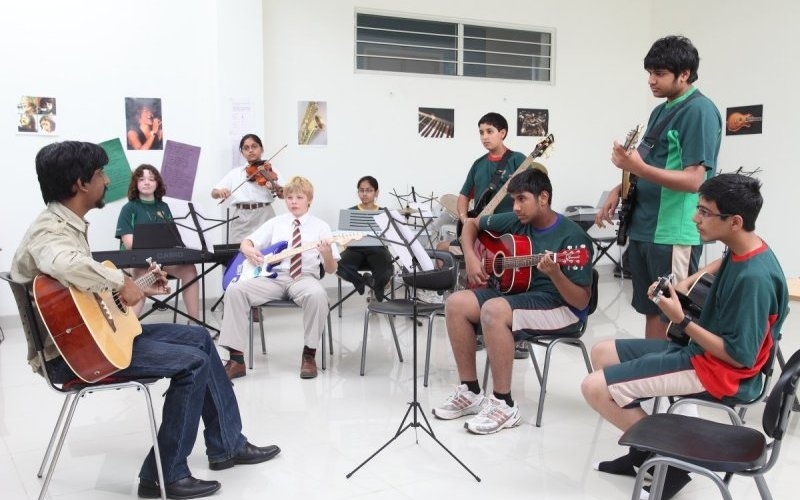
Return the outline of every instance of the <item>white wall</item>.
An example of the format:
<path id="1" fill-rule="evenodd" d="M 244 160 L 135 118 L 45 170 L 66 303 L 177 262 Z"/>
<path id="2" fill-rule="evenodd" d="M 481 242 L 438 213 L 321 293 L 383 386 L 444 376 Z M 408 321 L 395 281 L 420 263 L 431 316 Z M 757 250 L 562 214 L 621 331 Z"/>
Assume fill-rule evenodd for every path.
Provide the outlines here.
<path id="1" fill-rule="evenodd" d="M 168 2 L 144 0 L 135 3 L 98 0 L 64 2 L 57 0 L 3 2 L 0 8 L 0 46 L 3 75 L 0 85 L 6 127 L 0 128 L 3 156 L 5 193 L 0 198 L 0 269 L 9 270 L 13 253 L 30 222 L 43 207 L 34 169 L 34 156 L 41 147 L 55 140 L 81 140 L 98 142 L 118 137 L 125 144 L 124 97 L 161 97 L 166 138 L 202 147 L 194 193 L 195 202 L 211 218 L 223 214 L 209 196 L 212 185 L 231 167 L 230 138 L 231 120 L 230 101 L 250 101 L 254 108 L 254 133 L 263 132 L 263 66 L 261 29 L 262 7 L 260 0 L 173 0 Z M 19 136 L 13 127 L 17 103 L 22 95 L 56 96 L 58 138 Z M 88 213 L 90 242 L 94 249 L 115 249 L 119 242 L 113 237 L 119 210 L 125 199 Z M 163 151 L 130 151 L 126 154 L 132 167 L 145 162 L 161 167 Z M 6 286 L 0 288 L 0 316 L 16 312 Z M 208 294 L 219 296 L 219 287 L 211 279 Z"/>
<path id="2" fill-rule="evenodd" d="M 795 48 L 791 35 L 800 20 L 800 7 L 790 0 L 772 1 L 770 10 L 741 0 L 642 2 L 631 0 L 548 2 L 537 0 L 500 0 L 489 5 L 475 0 L 409 1 L 245 0 L 143 0 L 135 2 L 33 0 L 5 2 L 0 7 L 0 95 L 7 126 L 0 129 L 0 148 L 5 166 L 5 193 L 0 198 L 0 269 L 8 269 L 17 243 L 42 204 L 33 167 L 34 154 L 51 139 L 18 136 L 13 126 L 20 95 L 51 95 L 58 98 L 59 139 L 101 141 L 115 137 L 124 140 L 124 97 L 162 97 L 167 138 L 203 147 L 194 199 L 211 216 L 221 214 L 207 195 L 215 181 L 230 167 L 231 101 L 250 101 L 256 111 L 254 131 L 263 137 L 267 152 L 290 145 L 273 163 L 284 175 L 306 175 L 318 188 L 313 210 L 335 226 L 338 208 L 356 203 L 354 182 L 363 174 L 373 174 L 382 182 L 382 202 L 391 205 L 390 190 L 456 193 L 471 162 L 484 152 L 475 134 L 479 116 L 493 110 L 512 118 L 518 107 L 548 107 L 557 147 L 545 162 L 554 180 L 554 207 L 595 202 L 601 192 L 618 182 L 619 173 L 609 162 L 610 143 L 644 121 L 657 101 L 650 96 L 641 62 L 652 40 L 662 35 L 681 32 L 694 40 L 702 57 L 698 85 L 723 111 L 730 106 L 764 103 L 764 134 L 723 138 L 721 168 L 729 172 L 740 165 L 762 167 L 766 202 L 758 230 L 775 247 L 788 275 L 800 275 L 800 265 L 791 260 L 793 237 L 784 228 L 792 224 L 792 196 L 797 177 L 786 152 L 797 127 L 798 98 L 788 84 L 799 71 L 780 57 Z M 491 24 L 556 28 L 556 85 L 355 73 L 353 52 L 355 7 Z M 325 147 L 296 146 L 297 100 L 328 101 L 329 144 Z M 455 107 L 456 137 L 450 141 L 418 138 L 415 127 L 417 106 Z M 120 202 L 90 213 L 92 246 L 97 249 L 114 248 L 113 233 Z M 128 152 L 129 162 L 161 164 L 161 152 Z M 508 146 L 528 153 L 536 139 L 515 137 L 513 125 Z M 0 286 L 0 316 L 14 314 L 10 293 Z M 45 28 L 37 28 L 40 17 L 48 18 Z"/>

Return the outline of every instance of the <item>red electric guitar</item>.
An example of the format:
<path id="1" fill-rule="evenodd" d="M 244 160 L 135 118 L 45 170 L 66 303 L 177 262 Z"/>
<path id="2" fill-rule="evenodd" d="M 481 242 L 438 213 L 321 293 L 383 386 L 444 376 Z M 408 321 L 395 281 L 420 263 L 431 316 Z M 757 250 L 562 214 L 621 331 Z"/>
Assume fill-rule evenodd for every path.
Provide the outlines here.
<path id="1" fill-rule="evenodd" d="M 533 246 L 529 237 L 521 235 L 509 234 L 499 234 L 488 231 L 481 231 L 476 242 L 476 249 L 481 256 L 485 271 L 490 275 L 490 286 L 498 289 L 501 293 L 508 294 L 523 292 L 529 289 L 533 276 L 534 267 L 543 259 L 548 258 L 561 265 L 577 269 L 586 265 L 589 259 L 589 253 L 585 247 L 569 248 L 553 253 L 532 254 Z"/>

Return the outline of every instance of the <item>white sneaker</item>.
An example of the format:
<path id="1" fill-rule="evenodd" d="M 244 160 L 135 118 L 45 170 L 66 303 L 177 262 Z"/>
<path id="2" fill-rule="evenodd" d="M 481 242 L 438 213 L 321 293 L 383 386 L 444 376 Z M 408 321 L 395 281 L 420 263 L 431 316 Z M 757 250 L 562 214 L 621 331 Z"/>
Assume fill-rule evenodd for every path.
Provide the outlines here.
<path id="1" fill-rule="evenodd" d="M 505 428 L 509 428 L 519 425 L 521 419 L 519 414 L 519 410 L 517 406 L 509 407 L 505 401 L 497 399 L 493 396 L 489 396 L 478 415 L 465 422 L 464 426 L 470 432 L 477 434 L 489 434 L 497 432 Z"/>
<path id="2" fill-rule="evenodd" d="M 461 384 L 455 388 L 454 392 L 449 396 L 442 406 L 433 409 L 432 412 L 437 418 L 447 420 L 459 418 L 466 415 L 471 415 L 478 414 L 486 398 L 480 394 L 476 394 L 469 390 L 465 384 Z"/>

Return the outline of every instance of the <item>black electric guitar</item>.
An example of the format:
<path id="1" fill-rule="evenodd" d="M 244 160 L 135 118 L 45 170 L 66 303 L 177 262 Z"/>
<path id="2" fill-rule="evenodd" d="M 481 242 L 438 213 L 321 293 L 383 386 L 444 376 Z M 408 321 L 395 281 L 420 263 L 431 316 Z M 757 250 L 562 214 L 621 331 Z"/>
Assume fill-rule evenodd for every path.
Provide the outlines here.
<path id="1" fill-rule="evenodd" d="M 685 314 L 695 319 L 699 317 L 701 313 L 715 278 L 711 273 L 702 273 L 695 281 L 686 294 L 676 290 L 680 302 Z M 673 341 L 681 345 L 687 345 L 690 339 L 678 326 L 670 322 L 667 328 L 667 336 Z M 660 277 L 653 293 L 653 301 L 657 303 L 661 296 L 669 297 L 668 283 L 672 281 L 672 275 Z"/>
<path id="2" fill-rule="evenodd" d="M 621 199 L 619 218 L 619 226 L 617 234 L 617 244 L 621 246 L 626 245 L 636 194 L 636 187 L 637 177 L 628 171 L 623 170 L 622 176 Z M 641 125 L 638 125 L 629 131 L 624 142 L 623 147 L 629 153 L 635 146 L 638 141 L 642 129 Z"/>
<path id="3" fill-rule="evenodd" d="M 537 158 L 545 154 L 552 145 L 554 141 L 554 134 L 549 134 L 543 140 L 538 143 L 530 154 L 516 170 L 506 181 L 500 189 L 495 191 L 491 186 L 484 191 L 474 205 L 473 209 L 467 212 L 468 219 L 493 214 L 497 207 L 503 200 L 507 194 L 507 189 L 511 178 L 527 169 L 533 162 Z M 460 219 L 457 221 L 456 232 L 459 238 L 463 228 L 463 224 Z"/>

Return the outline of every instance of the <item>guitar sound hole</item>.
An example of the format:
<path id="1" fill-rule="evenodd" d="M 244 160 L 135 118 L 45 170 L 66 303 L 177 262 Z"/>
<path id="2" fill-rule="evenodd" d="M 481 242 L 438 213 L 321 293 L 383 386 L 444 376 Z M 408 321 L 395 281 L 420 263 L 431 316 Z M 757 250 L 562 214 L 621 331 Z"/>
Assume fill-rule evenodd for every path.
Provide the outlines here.
<path id="1" fill-rule="evenodd" d="M 493 267 L 493 271 L 496 275 L 500 275 L 503 271 L 504 257 L 500 255 L 498 255 L 495 259 Z"/>
<path id="2" fill-rule="evenodd" d="M 113 293 L 112 295 L 116 308 L 126 315 L 127 312 L 127 306 L 122 302 L 120 297 L 118 293 Z"/>

